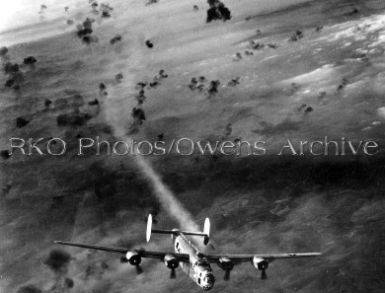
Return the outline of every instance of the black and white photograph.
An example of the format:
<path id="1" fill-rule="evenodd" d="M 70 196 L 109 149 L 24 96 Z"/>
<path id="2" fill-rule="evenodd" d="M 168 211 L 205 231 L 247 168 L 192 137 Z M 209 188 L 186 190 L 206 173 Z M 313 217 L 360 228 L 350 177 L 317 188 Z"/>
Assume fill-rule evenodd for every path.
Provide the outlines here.
<path id="1" fill-rule="evenodd" d="M 385 0 L 1 0 L 0 16 L 0 293 L 186 293 L 190 292 L 327 293 L 385 293 Z"/>

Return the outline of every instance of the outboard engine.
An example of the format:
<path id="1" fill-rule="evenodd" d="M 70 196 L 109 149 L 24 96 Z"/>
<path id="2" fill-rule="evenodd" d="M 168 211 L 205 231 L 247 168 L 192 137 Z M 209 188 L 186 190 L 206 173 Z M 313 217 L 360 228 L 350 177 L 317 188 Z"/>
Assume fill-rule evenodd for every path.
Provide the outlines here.
<path id="1" fill-rule="evenodd" d="M 141 260 L 141 256 L 136 252 L 128 251 L 125 256 L 121 257 L 121 262 L 123 263 L 127 263 L 127 262 L 136 267 L 136 270 L 138 274 L 141 274 L 143 271 L 141 267 L 140 266 Z"/>
<path id="2" fill-rule="evenodd" d="M 267 279 L 266 269 L 268 268 L 268 261 L 262 258 L 255 256 L 254 256 L 252 261 L 255 268 L 261 271 L 261 279 L 263 280 Z"/>

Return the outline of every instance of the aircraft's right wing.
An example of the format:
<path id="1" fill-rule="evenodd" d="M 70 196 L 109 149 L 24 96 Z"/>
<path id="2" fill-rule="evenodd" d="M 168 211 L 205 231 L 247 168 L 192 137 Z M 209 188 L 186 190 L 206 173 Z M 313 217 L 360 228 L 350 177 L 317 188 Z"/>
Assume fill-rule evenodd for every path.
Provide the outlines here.
<path id="1" fill-rule="evenodd" d="M 188 263 L 189 261 L 189 254 L 170 252 L 162 252 L 150 251 L 142 249 L 140 249 L 135 251 L 142 257 L 147 258 L 153 258 L 157 259 L 164 260 L 165 256 L 167 255 L 174 256 L 178 261 Z"/>

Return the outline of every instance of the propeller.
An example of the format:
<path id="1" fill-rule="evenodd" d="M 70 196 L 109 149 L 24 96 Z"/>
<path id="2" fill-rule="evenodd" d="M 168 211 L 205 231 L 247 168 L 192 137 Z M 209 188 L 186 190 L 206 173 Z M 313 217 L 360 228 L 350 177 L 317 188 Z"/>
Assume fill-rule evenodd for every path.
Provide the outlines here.
<path id="1" fill-rule="evenodd" d="M 261 272 L 261 280 L 266 280 L 267 278 L 266 270 L 263 269 Z"/>
<path id="2" fill-rule="evenodd" d="M 224 280 L 226 281 L 230 280 L 230 270 L 226 270 L 224 276 Z"/>
<path id="3" fill-rule="evenodd" d="M 205 246 L 209 243 L 210 237 L 210 222 L 209 218 L 206 218 L 204 224 L 203 232 L 205 235 L 203 241 L 203 242 Z"/>
<path id="4" fill-rule="evenodd" d="M 143 269 L 142 268 L 139 264 L 135 266 L 137 274 L 139 275 L 139 274 L 143 273 Z"/>
<path id="5" fill-rule="evenodd" d="M 171 268 L 170 277 L 170 279 L 175 279 L 176 277 L 176 273 L 175 268 Z"/>

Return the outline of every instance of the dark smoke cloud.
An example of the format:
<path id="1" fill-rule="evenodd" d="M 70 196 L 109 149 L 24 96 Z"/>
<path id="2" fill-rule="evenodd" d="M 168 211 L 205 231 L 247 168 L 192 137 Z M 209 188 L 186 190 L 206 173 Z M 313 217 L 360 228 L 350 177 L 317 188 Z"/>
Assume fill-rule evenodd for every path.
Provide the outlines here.
<path id="1" fill-rule="evenodd" d="M 51 251 L 48 257 L 44 262 L 44 264 L 48 266 L 50 269 L 56 273 L 66 273 L 67 271 L 68 265 L 71 259 L 71 258 L 70 254 L 62 250 L 56 249 Z"/>
<path id="2" fill-rule="evenodd" d="M 208 23 L 214 20 L 221 20 L 225 21 L 231 19 L 231 13 L 229 9 L 222 2 L 218 0 L 209 0 L 207 1 L 210 7 L 207 11 L 207 17 L 206 22 Z"/>

